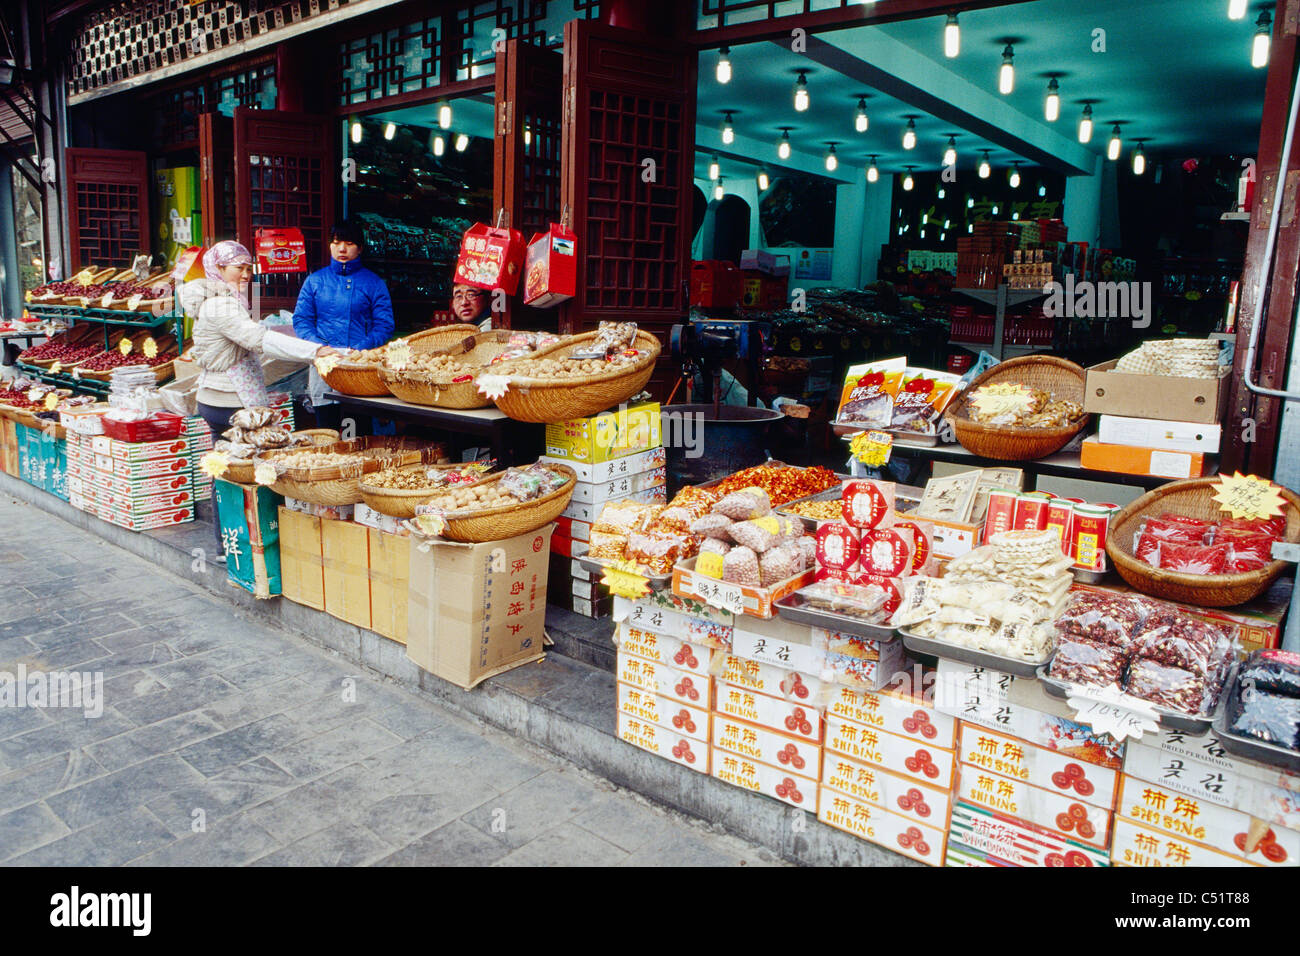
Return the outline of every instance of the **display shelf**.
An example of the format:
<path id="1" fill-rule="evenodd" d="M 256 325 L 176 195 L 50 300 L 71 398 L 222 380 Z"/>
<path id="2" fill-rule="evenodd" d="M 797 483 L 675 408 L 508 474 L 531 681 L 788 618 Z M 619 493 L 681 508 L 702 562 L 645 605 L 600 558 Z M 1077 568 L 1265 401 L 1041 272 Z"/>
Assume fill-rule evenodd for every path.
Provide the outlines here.
<path id="1" fill-rule="evenodd" d="M 1045 293 L 1037 290 L 1012 290 L 1002 285 L 995 289 L 956 288 L 951 290 L 988 305 L 998 306 L 1000 293 L 1005 289 L 1005 307 L 1014 307 L 1044 297 Z"/>
<path id="2" fill-rule="evenodd" d="M 159 315 L 129 311 L 99 308 L 84 308 L 66 305 L 42 305 L 29 303 L 26 308 L 31 315 L 44 319 L 60 319 L 73 322 L 82 321 L 145 328 L 156 328 L 175 320 L 173 309 Z"/>
<path id="3" fill-rule="evenodd" d="M 1013 352 L 1024 355 L 1027 350 L 1051 350 L 1052 345 L 1031 346 L 1009 345 L 1005 342 L 1007 309 L 1027 303 L 1044 297 L 1046 293 L 1036 290 L 1013 290 L 1001 283 L 996 289 L 956 288 L 952 291 L 995 307 L 994 337 L 992 342 L 976 343 L 965 340 L 950 340 L 948 344 L 979 351 L 985 351 L 1001 360 Z"/>
<path id="4" fill-rule="evenodd" d="M 16 366 L 28 377 L 52 385 L 60 387 L 71 388 L 75 391 L 92 394 L 101 397 L 106 396 L 109 389 L 109 382 L 89 379 L 83 379 L 64 372 L 52 373 L 48 369 L 22 362 L 18 362 Z"/>
<path id="5" fill-rule="evenodd" d="M 1219 219 L 1222 221 L 1230 221 L 1249 222 L 1252 214 L 1249 212 L 1224 212 Z"/>

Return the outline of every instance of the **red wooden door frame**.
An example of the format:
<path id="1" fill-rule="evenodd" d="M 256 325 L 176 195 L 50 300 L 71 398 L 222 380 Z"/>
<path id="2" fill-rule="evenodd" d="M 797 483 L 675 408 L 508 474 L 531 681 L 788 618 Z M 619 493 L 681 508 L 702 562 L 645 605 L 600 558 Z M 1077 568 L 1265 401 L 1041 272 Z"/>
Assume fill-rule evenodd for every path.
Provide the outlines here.
<path id="1" fill-rule="evenodd" d="M 104 240 L 114 253 L 106 257 L 95 255 L 96 264 L 129 267 L 135 254 L 150 253 L 152 228 L 149 216 L 149 176 L 147 154 L 141 151 L 77 148 L 67 148 L 65 152 L 65 195 L 67 204 L 69 234 L 68 245 L 70 262 L 64 276 L 71 276 L 88 264 L 82 256 L 83 218 L 79 200 L 79 185 L 89 186 L 132 187 L 137 191 L 133 207 L 130 197 L 122 196 L 121 211 L 125 217 L 137 216 L 136 227 L 139 242 L 128 239 L 124 242 L 105 235 Z M 86 229 L 88 238 L 94 230 Z"/>
<path id="2" fill-rule="evenodd" d="M 200 188 L 202 233 L 201 242 L 204 247 L 210 247 L 215 241 L 236 236 L 223 221 L 222 211 L 226 198 L 224 176 L 233 164 L 233 120 L 218 113 L 202 113 L 199 117 Z M 229 188 L 234 191 L 233 175 Z"/>

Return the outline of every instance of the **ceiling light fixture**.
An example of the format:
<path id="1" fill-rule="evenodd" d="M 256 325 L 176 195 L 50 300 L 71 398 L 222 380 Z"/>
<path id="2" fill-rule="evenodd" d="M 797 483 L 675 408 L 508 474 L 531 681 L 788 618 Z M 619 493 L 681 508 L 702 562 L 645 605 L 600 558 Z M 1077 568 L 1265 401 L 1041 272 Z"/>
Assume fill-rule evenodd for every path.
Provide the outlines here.
<path id="1" fill-rule="evenodd" d="M 858 99 L 855 121 L 855 128 L 857 132 L 862 133 L 866 132 L 869 127 L 869 121 L 866 110 L 865 96 Z"/>
<path id="2" fill-rule="evenodd" d="M 916 147 L 916 138 L 915 123 L 914 119 L 909 118 L 902 141 L 903 149 L 910 150 Z"/>
<path id="3" fill-rule="evenodd" d="M 836 143 L 829 143 L 829 150 L 825 159 L 825 166 L 828 172 L 834 172 L 838 166 L 838 159 L 836 153 Z"/>
<path id="4" fill-rule="evenodd" d="M 719 177 L 715 183 L 714 194 L 714 200 L 722 200 L 725 194 L 721 178 Z"/>
<path id="5" fill-rule="evenodd" d="M 791 152 L 791 147 L 788 127 L 783 127 L 782 135 L 777 147 L 778 157 L 783 160 L 789 159 Z"/>
<path id="6" fill-rule="evenodd" d="M 448 103 L 444 102 L 440 105 L 439 112 L 439 126 L 443 129 L 449 129 L 452 123 L 452 108 Z"/>
<path id="7" fill-rule="evenodd" d="M 719 52 L 719 59 L 716 66 L 716 78 L 718 83 L 723 84 L 729 83 L 732 77 L 732 67 L 729 58 L 729 48 L 723 45 Z"/>
<path id="8" fill-rule="evenodd" d="M 1004 95 L 1012 94 L 1014 87 L 1014 54 L 1013 47 L 1009 42 L 1003 51 L 1002 62 L 999 72 L 999 92 Z"/>
<path id="9" fill-rule="evenodd" d="M 1045 117 L 1048 122 L 1054 122 L 1059 119 L 1060 111 L 1059 81 L 1054 77 L 1049 80 L 1048 90 L 1045 102 Z"/>
<path id="10" fill-rule="evenodd" d="M 1134 175 L 1139 176 L 1145 175 L 1146 167 L 1146 158 L 1143 145 L 1145 140 L 1139 139 L 1135 141 L 1137 143 L 1133 156 L 1132 168 Z"/>
<path id="11" fill-rule="evenodd" d="M 1118 160 L 1121 154 L 1122 146 L 1121 129 L 1118 123 L 1113 126 L 1112 135 L 1108 143 L 1107 156 L 1109 160 L 1113 161 Z"/>
<path id="12" fill-rule="evenodd" d="M 991 174 L 991 167 L 989 159 L 989 151 L 984 149 L 981 161 L 978 168 L 978 174 L 980 178 L 985 179 L 989 178 Z"/>
<path id="13" fill-rule="evenodd" d="M 866 169 L 866 178 L 869 183 L 874 183 L 878 181 L 879 177 L 879 171 L 876 156 L 872 154 L 869 164 Z"/>
<path id="14" fill-rule="evenodd" d="M 1045 197 L 1047 191 L 1045 186 L 1040 184 L 1038 191 L 1039 198 Z"/>
<path id="15" fill-rule="evenodd" d="M 799 74 L 795 84 L 794 95 L 794 106 L 795 110 L 801 112 L 805 111 L 809 108 L 810 102 L 806 78 L 806 70 L 797 70 Z"/>
<path id="16" fill-rule="evenodd" d="M 956 58 L 960 51 L 960 28 L 957 14 L 953 13 L 948 15 L 944 30 L 944 50 L 946 58 Z"/>
<path id="17" fill-rule="evenodd" d="M 1269 59 L 1271 16 L 1266 8 L 1260 14 L 1256 22 L 1257 30 L 1253 40 L 1251 62 L 1252 66 L 1257 69 L 1266 67 Z"/>
<path id="18" fill-rule="evenodd" d="M 759 192 L 766 191 L 770 185 L 770 177 L 766 168 L 760 168 L 757 174 L 757 185 Z"/>
<path id="19" fill-rule="evenodd" d="M 443 156 L 445 151 L 445 140 L 443 136 L 439 135 L 434 135 L 432 142 L 432 149 L 434 156 L 439 157 Z"/>
<path id="20" fill-rule="evenodd" d="M 1092 117 L 1092 109 L 1091 104 L 1085 104 L 1078 131 L 1078 139 L 1080 143 L 1085 144 L 1089 143 L 1092 137 L 1094 124 Z"/>
<path id="21" fill-rule="evenodd" d="M 1019 170 L 1019 163 L 1017 162 L 1012 164 L 1013 168 L 1009 178 L 1009 184 L 1012 189 L 1017 189 L 1021 184 L 1021 176 Z"/>
<path id="22" fill-rule="evenodd" d="M 391 122 L 386 124 L 384 131 L 384 138 L 391 141 L 394 138 L 396 130 L 396 125 Z"/>
<path id="23" fill-rule="evenodd" d="M 711 159 L 708 169 L 708 178 L 711 180 L 717 180 L 720 176 L 720 164 L 718 156 L 714 154 Z"/>
<path id="24" fill-rule="evenodd" d="M 362 127 L 359 121 L 354 120 L 351 125 L 350 133 L 352 143 L 359 144 L 362 138 Z"/>
<path id="25" fill-rule="evenodd" d="M 454 145 L 457 152 L 463 152 L 466 150 L 469 143 L 469 138 L 466 134 L 462 133 L 457 135 Z"/>
<path id="26" fill-rule="evenodd" d="M 912 191 L 914 187 L 914 180 L 912 174 L 913 166 L 905 167 L 908 171 L 902 183 L 902 188 L 906 191 Z"/>
<path id="27" fill-rule="evenodd" d="M 1247 0 L 1229 0 L 1228 17 L 1231 20 L 1238 20 L 1243 19 L 1247 11 L 1248 4 Z"/>
<path id="28" fill-rule="evenodd" d="M 729 145 L 733 143 L 735 138 L 734 127 L 732 121 L 732 111 L 724 111 L 724 120 L 721 135 L 721 140 L 724 145 Z"/>
<path id="29" fill-rule="evenodd" d="M 950 136 L 947 143 L 947 147 L 943 156 L 943 165 L 948 166 L 955 166 L 957 162 L 957 153 L 955 141 L 955 136 Z"/>

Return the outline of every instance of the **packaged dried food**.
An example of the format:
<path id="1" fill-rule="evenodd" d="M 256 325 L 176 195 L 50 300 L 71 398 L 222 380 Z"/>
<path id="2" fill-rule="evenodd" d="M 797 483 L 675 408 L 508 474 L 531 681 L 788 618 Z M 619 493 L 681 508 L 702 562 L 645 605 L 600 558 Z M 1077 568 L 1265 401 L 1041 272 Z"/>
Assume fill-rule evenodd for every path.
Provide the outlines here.
<path id="1" fill-rule="evenodd" d="M 1219 522 L 1217 534 L 1266 534 L 1274 538 L 1279 538 L 1285 533 L 1286 523 L 1286 516 L 1276 516 L 1266 519 L 1238 519 L 1226 518 Z"/>
<path id="2" fill-rule="evenodd" d="M 1238 677 L 1242 687 L 1252 687 L 1256 690 L 1293 697 L 1300 697 L 1300 653 L 1273 649 L 1252 652 L 1241 667 Z"/>
<path id="3" fill-rule="evenodd" d="M 762 465 L 750 467 L 721 480 L 711 489 L 721 495 L 752 488 L 762 489 L 767 495 L 772 507 L 778 507 L 794 500 L 821 492 L 840 485 L 840 478 L 828 469 L 819 466 L 800 468 L 773 462 Z"/>
<path id="4" fill-rule="evenodd" d="M 1295 750 L 1300 750 L 1300 699 L 1252 689 L 1243 684 L 1231 697 L 1227 706 L 1227 729 L 1232 733 L 1257 739 L 1261 741 Z"/>
<path id="5" fill-rule="evenodd" d="M 1145 623 L 1135 636 L 1132 651 L 1136 656 L 1149 659 L 1202 674 L 1208 673 L 1220 642 L 1228 641 L 1227 635 L 1218 628 L 1185 615 L 1176 614 L 1157 618 L 1158 624 Z"/>
<path id="6" fill-rule="evenodd" d="M 987 645 L 997 632 L 997 628 L 989 624 L 942 624 L 936 636 L 938 640 L 958 646 L 979 650 L 987 650 Z"/>
<path id="7" fill-rule="evenodd" d="M 1180 667 L 1171 666 L 1152 659 L 1140 658 L 1132 662 L 1129 671 L 1126 692 L 1133 696 L 1172 710 L 1191 715 L 1197 715 L 1207 712 L 1211 702 L 1205 677 Z"/>
<path id="8" fill-rule="evenodd" d="M 693 534 L 700 534 L 712 539 L 716 539 L 726 541 L 730 540 L 729 530 L 733 523 L 731 519 L 719 514 L 708 514 L 695 520 L 690 524 L 689 529 Z"/>
<path id="9" fill-rule="evenodd" d="M 1149 533 L 1139 533 L 1134 535 L 1134 551 L 1137 559 L 1154 567 L 1158 566 L 1161 540 L 1154 535 Z"/>
<path id="10" fill-rule="evenodd" d="M 623 560 L 628 542 L 628 536 L 623 534 L 614 534 L 592 530 L 590 536 L 588 556 L 595 559 L 612 560 Z"/>
<path id="11" fill-rule="evenodd" d="M 750 548 L 743 546 L 733 547 L 723 558 L 723 578 L 725 582 L 757 587 L 761 585 L 761 579 L 758 555 Z"/>
<path id="12" fill-rule="evenodd" d="M 944 585 L 939 579 L 919 577 L 905 579 L 901 587 L 902 599 L 888 622 L 894 627 L 906 627 L 937 615 L 941 605 L 940 600 Z"/>
<path id="13" fill-rule="evenodd" d="M 968 624 L 986 626 L 993 624 L 993 618 L 988 614 L 968 608 L 960 607 L 941 603 L 939 610 L 932 619 L 942 624 Z"/>
<path id="14" fill-rule="evenodd" d="M 911 574 L 914 551 L 913 530 L 896 527 L 878 528 L 863 532 L 858 562 L 862 572 L 892 577 L 903 577 Z"/>
<path id="15" fill-rule="evenodd" d="M 928 521 L 905 519 L 896 519 L 895 527 L 901 529 L 910 529 L 913 535 L 914 549 L 911 571 L 912 574 L 922 574 L 927 573 L 931 570 L 929 566 L 933 555 L 933 533 L 934 525 Z"/>
<path id="16" fill-rule="evenodd" d="M 1157 540 L 1173 542 L 1181 544 L 1204 544 L 1209 525 L 1201 522 L 1190 524 L 1180 520 L 1170 520 L 1168 516 L 1160 519 L 1148 517 L 1143 522 L 1141 527 L 1142 533 L 1148 534 Z"/>
<path id="17" fill-rule="evenodd" d="M 1122 650 L 1114 646 L 1081 639 L 1061 637 L 1050 670 L 1050 676 L 1056 679 L 1082 685 L 1120 686 L 1126 661 L 1126 657 Z"/>
<path id="18" fill-rule="evenodd" d="M 257 429 L 271 424 L 276 414 L 273 409 L 262 406 L 254 406 L 246 408 L 242 408 L 232 414 L 229 421 L 230 425 L 245 429 Z"/>
<path id="19" fill-rule="evenodd" d="M 760 554 L 760 582 L 762 587 L 770 587 L 798 574 L 804 570 L 802 553 L 799 549 L 789 545 L 781 545 Z"/>
<path id="20" fill-rule="evenodd" d="M 887 593 L 883 588 L 874 585 L 864 586 L 826 581 L 821 581 L 801 589 L 796 594 L 811 608 L 871 621 L 883 618 L 882 609 L 887 599 Z"/>
<path id="21" fill-rule="evenodd" d="M 1208 531 L 1214 526 L 1214 522 L 1170 512 L 1164 512 L 1158 520 L 1190 529 L 1202 534 Z"/>
<path id="22" fill-rule="evenodd" d="M 816 537 L 816 559 L 818 566 L 840 570 L 853 570 L 857 568 L 860 544 L 858 531 L 843 522 L 825 522 L 818 526 Z"/>
<path id="23" fill-rule="evenodd" d="M 805 561 L 805 567 L 815 567 L 817 549 L 817 543 L 815 538 L 809 535 L 803 535 L 797 539 L 796 543 L 803 552 Z"/>
<path id="24" fill-rule="evenodd" d="M 862 529 L 869 529 L 893 525 L 896 494 L 895 482 L 869 480 L 846 481 L 841 492 L 841 505 L 844 518 L 850 525 Z"/>
<path id="25" fill-rule="evenodd" d="M 731 537 L 736 543 L 749 548 L 757 553 L 762 553 L 771 549 L 779 543 L 781 537 L 776 519 L 768 515 L 757 519 L 735 522 L 729 530 Z"/>
<path id="26" fill-rule="evenodd" d="M 650 504 L 625 501 L 613 501 L 605 504 L 592 528 L 593 531 L 627 534 L 644 529 L 654 510 Z"/>
<path id="27" fill-rule="evenodd" d="M 537 464 L 522 468 L 508 468 L 499 481 L 501 489 L 513 497 L 521 501 L 530 501 L 544 496 L 562 486 L 568 480 L 566 476 Z"/>
<path id="28" fill-rule="evenodd" d="M 715 498 L 692 487 L 688 486 L 678 493 L 669 503 L 656 520 L 656 529 L 682 533 L 687 532 L 695 521 L 708 514 Z"/>
<path id="29" fill-rule="evenodd" d="M 1116 646 L 1127 650 L 1144 618 L 1143 609 L 1132 599 L 1116 595 L 1082 592 L 1071 596 L 1069 605 L 1054 623 L 1059 634 Z"/>
<path id="30" fill-rule="evenodd" d="M 990 653 L 1010 658 L 1028 661 L 1042 661 L 1051 653 L 1052 641 L 1050 630 L 1040 625 L 1026 622 L 1009 623 L 1004 622 L 991 637 L 985 641 L 983 649 Z"/>
<path id="31" fill-rule="evenodd" d="M 649 573 L 659 575 L 671 573 L 674 564 L 689 557 L 694 553 L 693 540 L 687 535 L 675 535 L 670 533 L 645 531 L 629 534 L 626 554 L 629 560 L 634 561 Z"/>
<path id="32" fill-rule="evenodd" d="M 1158 565 L 1161 569 L 1190 574 L 1205 575 L 1215 575 L 1224 573 L 1227 564 L 1228 544 L 1210 545 L 1189 545 L 1163 541 L 1160 546 Z"/>
<path id="33" fill-rule="evenodd" d="M 729 494 L 712 506 L 712 511 L 737 521 L 743 521 L 771 514 L 771 501 L 766 491 L 761 488 L 750 487 Z"/>
<path id="34" fill-rule="evenodd" d="M 1233 573 L 1257 570 L 1266 566 L 1272 561 L 1272 545 L 1276 539 L 1268 535 L 1250 535 L 1233 533 L 1215 540 L 1227 545 L 1228 551 L 1225 573 Z"/>
<path id="35" fill-rule="evenodd" d="M 709 537 L 705 537 L 699 547 L 699 554 L 712 553 L 725 556 L 731 550 L 732 546 L 728 541 L 719 538 Z"/>

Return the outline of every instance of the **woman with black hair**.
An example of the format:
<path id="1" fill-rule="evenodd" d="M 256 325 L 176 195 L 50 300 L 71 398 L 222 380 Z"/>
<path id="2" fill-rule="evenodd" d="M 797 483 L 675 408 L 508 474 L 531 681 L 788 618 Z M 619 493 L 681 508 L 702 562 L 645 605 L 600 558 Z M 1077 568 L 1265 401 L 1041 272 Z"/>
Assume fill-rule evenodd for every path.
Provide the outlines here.
<path id="1" fill-rule="evenodd" d="M 365 249 L 364 233 L 358 224 L 346 220 L 335 225 L 330 233 L 330 265 L 311 274 L 304 282 L 298 298 L 293 318 L 294 331 L 299 338 L 338 348 L 365 350 L 383 345 L 392 337 L 395 327 L 391 299 L 384 281 L 360 262 Z"/>

